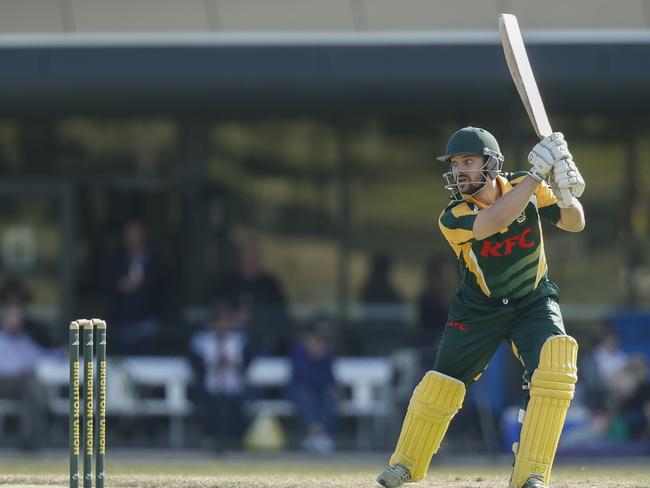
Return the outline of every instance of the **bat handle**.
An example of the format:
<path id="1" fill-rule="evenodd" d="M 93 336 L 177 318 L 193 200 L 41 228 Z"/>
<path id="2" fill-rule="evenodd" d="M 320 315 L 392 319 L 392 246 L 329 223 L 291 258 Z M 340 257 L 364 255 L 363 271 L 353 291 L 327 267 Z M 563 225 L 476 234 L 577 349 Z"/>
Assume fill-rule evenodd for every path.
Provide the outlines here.
<path id="1" fill-rule="evenodd" d="M 571 202 L 573 198 L 573 196 L 568 188 L 565 188 L 560 190 L 561 198 L 562 201 L 567 202 Z"/>

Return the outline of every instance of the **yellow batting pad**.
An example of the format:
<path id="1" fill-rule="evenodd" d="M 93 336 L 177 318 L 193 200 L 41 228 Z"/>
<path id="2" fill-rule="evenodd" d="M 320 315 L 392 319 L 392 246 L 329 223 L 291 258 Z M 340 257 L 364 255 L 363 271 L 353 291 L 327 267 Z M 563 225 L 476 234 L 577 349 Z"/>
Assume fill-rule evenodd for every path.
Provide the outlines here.
<path id="1" fill-rule="evenodd" d="M 548 486 L 553 462 L 569 405 L 573 397 L 577 375 L 577 360 L 578 344 L 572 337 L 564 335 L 550 337 L 541 348 L 539 365 L 533 374 L 531 382 L 530 398 L 522 426 L 519 445 L 517 449 L 515 462 L 509 488 L 521 488 L 528 478 L 534 476 L 542 480 Z"/>
<path id="2" fill-rule="evenodd" d="M 390 464 L 399 463 L 409 469 L 412 481 L 419 481 L 424 477 L 427 471 L 432 457 L 437 451 L 448 428 L 450 421 L 460 408 L 463 402 L 465 394 L 465 387 L 464 382 L 435 371 L 428 371 L 415 389 L 411 399 L 396 448 L 390 460 Z"/>

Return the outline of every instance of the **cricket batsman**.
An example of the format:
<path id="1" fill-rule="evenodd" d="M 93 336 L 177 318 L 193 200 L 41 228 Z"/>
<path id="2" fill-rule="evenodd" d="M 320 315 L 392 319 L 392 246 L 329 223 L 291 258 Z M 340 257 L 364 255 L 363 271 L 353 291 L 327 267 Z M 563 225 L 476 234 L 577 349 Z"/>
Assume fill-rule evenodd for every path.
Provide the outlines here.
<path id="1" fill-rule="evenodd" d="M 522 424 L 519 442 L 513 445 L 515 460 L 509 488 L 544 488 L 548 486 L 555 453 L 577 379 L 577 342 L 565 332 L 559 305 L 559 289 L 548 279 L 541 220 L 545 220 L 568 232 L 581 232 L 585 224 L 583 209 L 578 200 L 585 188 L 585 183 L 573 159 L 562 133 L 553 133 L 534 146 L 528 156 L 529 172 L 502 173 L 503 156 L 495 137 L 483 128 L 464 127 L 452 135 L 440 160 L 451 164 L 444 176 L 452 200 L 439 217 L 439 228 L 458 258 L 462 272 L 462 281 L 451 302 L 448 319 L 433 370 L 427 372 L 413 392 L 397 445 L 387 467 L 376 480 L 386 488 L 395 488 L 424 478 L 433 454 L 437 452 L 452 418 L 462 406 L 467 388 L 479 379 L 502 340 L 506 340 L 524 369 L 524 389 L 528 391 L 526 410 L 519 413 Z"/>

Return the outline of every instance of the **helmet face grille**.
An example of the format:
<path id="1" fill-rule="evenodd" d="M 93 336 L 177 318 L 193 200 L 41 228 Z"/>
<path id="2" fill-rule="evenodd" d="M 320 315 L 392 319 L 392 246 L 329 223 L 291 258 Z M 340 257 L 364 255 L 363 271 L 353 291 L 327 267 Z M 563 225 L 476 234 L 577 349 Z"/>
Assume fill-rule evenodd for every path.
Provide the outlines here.
<path id="1" fill-rule="evenodd" d="M 457 201 L 461 201 L 465 199 L 465 195 L 470 197 L 476 195 L 485 185 L 489 179 L 494 180 L 501 173 L 503 161 L 496 156 L 490 155 L 485 155 L 485 162 L 481 168 L 475 171 L 480 173 L 483 177 L 483 181 L 470 181 L 469 184 L 481 184 L 480 188 L 470 194 L 463 194 L 457 179 L 457 173 L 454 172 L 452 167 L 442 175 L 445 182 L 444 188 L 450 192 L 450 199 Z"/>
<path id="2" fill-rule="evenodd" d="M 500 172 L 501 172 L 504 159 L 500 152 L 494 151 L 486 147 L 483 151 L 483 155 L 486 156 L 486 163 L 484 167 L 488 170 L 488 173 L 492 179 L 495 179 Z"/>

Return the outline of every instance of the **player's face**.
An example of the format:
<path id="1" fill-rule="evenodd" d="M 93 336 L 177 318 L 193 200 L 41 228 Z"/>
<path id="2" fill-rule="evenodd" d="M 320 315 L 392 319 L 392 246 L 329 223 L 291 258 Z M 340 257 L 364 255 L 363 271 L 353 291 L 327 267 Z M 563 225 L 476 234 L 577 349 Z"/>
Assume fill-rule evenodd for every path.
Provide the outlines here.
<path id="1" fill-rule="evenodd" d="M 461 193 L 470 195 L 475 193 L 483 187 L 486 181 L 485 177 L 481 171 L 485 163 L 483 155 L 456 155 L 451 158 L 451 170 L 456 178 L 457 183 Z"/>

